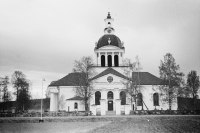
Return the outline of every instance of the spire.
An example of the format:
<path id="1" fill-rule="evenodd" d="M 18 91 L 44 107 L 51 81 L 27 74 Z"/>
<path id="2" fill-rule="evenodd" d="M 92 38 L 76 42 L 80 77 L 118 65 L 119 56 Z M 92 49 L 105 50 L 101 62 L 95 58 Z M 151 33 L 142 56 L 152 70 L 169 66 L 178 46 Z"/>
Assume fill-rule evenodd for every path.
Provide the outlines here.
<path id="1" fill-rule="evenodd" d="M 110 12 L 108 12 L 108 14 L 107 19 L 111 19 Z"/>
<path id="2" fill-rule="evenodd" d="M 104 32 L 106 34 L 114 34 L 115 31 L 113 27 L 113 23 L 114 19 L 112 17 L 111 19 L 110 13 L 109 11 L 106 19 L 104 19 L 105 23 L 105 27 Z"/>

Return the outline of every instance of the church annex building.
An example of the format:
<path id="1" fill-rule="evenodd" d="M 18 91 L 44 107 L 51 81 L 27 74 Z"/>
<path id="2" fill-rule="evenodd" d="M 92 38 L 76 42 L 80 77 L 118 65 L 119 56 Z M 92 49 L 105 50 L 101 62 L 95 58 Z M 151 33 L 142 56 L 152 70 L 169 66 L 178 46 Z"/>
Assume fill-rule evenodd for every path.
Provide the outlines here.
<path id="1" fill-rule="evenodd" d="M 104 35 L 98 40 L 94 49 L 95 57 L 96 57 L 95 62 L 97 65 L 94 70 L 98 73 L 90 79 L 94 81 L 94 88 L 95 92 L 90 100 L 89 108 L 93 115 L 99 114 L 104 115 L 110 114 L 121 115 L 121 113 L 129 114 L 132 106 L 134 110 L 136 108 L 135 102 L 131 103 L 134 104 L 131 106 L 130 97 L 129 95 L 125 93 L 125 85 L 121 81 L 127 79 L 123 72 L 123 67 L 122 63 L 124 56 L 125 52 L 125 48 L 123 43 L 120 38 L 115 35 L 115 29 L 113 28 L 113 24 L 114 20 L 109 13 L 106 19 L 104 19 L 105 23 Z M 56 111 L 60 110 L 58 103 L 60 96 L 63 94 L 66 100 L 64 110 L 69 111 L 84 111 L 85 109 L 81 97 L 75 95 L 74 88 L 73 80 L 76 80 L 78 73 L 70 73 L 57 81 L 52 82 L 48 87 L 50 94 L 50 111 Z M 140 80 L 140 84 L 143 88 L 138 94 L 138 98 L 141 98 L 143 102 L 137 104 L 137 110 L 147 109 L 152 110 L 157 109 L 162 110 L 168 109 L 168 103 L 163 103 L 160 99 L 160 92 L 155 89 L 157 87 L 162 84 L 162 80 L 152 74 L 148 72 L 133 72 L 132 75 L 133 77 L 139 75 Z M 177 110 L 177 104 L 172 104 L 172 110 Z"/>

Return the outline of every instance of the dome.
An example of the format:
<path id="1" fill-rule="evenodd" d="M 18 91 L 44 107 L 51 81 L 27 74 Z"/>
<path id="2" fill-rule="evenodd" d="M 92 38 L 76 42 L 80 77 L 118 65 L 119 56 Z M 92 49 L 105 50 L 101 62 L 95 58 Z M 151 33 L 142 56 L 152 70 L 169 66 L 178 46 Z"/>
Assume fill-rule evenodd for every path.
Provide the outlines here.
<path id="1" fill-rule="evenodd" d="M 98 49 L 104 46 L 111 45 L 116 46 L 120 48 L 123 48 L 121 40 L 116 36 L 112 34 L 113 35 L 109 34 L 110 35 L 106 34 L 108 35 L 103 35 L 98 41 L 96 48 L 97 49 Z"/>

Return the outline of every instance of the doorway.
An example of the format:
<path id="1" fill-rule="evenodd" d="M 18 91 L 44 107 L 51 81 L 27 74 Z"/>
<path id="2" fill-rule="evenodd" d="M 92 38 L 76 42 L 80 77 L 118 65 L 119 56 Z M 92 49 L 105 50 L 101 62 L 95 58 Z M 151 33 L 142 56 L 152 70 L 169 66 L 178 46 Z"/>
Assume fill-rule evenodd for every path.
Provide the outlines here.
<path id="1" fill-rule="evenodd" d="M 109 100 L 111 101 L 108 101 L 108 111 L 113 111 L 113 101 Z"/>

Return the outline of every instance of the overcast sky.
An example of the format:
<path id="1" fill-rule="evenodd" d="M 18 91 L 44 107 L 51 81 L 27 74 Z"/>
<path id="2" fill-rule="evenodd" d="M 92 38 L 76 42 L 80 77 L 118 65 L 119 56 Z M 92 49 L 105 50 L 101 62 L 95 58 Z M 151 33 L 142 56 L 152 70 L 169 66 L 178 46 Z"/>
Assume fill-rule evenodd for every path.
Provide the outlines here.
<path id="1" fill-rule="evenodd" d="M 47 79 L 44 83 L 44 91 L 50 83 L 63 77 L 72 71 L 74 60 L 78 60 L 83 56 L 94 56 L 94 45 L 103 34 L 104 26 L 104 20 L 109 12 L 111 12 L 111 16 L 114 20 L 115 34 L 124 42 L 125 50 L 125 57 L 134 60 L 137 55 L 139 56 L 143 69 L 142 71 L 149 72 L 159 77 L 159 69 L 160 61 L 166 53 L 171 53 L 175 59 L 176 63 L 180 65 L 180 70 L 186 75 L 192 70 L 196 70 L 198 75 L 200 75 L 200 0 L 97 0 L 37 0 L 0 0 L 0 77 L 10 76 L 17 70 L 22 71 L 32 83 L 32 93 L 34 97 L 41 97 L 42 78 Z M 11 85 L 9 90 L 12 90 Z"/>

